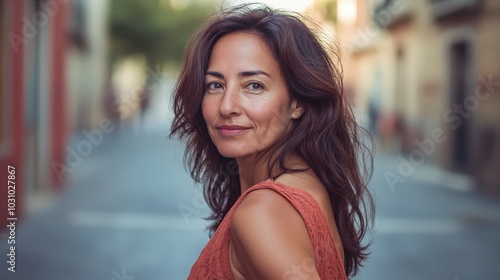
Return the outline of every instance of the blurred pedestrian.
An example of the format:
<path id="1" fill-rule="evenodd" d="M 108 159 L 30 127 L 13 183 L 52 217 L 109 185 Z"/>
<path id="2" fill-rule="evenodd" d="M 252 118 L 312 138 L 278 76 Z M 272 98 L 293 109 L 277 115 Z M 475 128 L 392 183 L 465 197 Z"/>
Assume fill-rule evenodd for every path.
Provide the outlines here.
<path id="1" fill-rule="evenodd" d="M 149 102 L 151 90 L 150 89 L 146 84 L 142 89 L 140 95 L 140 118 L 141 126 L 144 126 L 145 124 L 145 115 L 147 110 L 149 106 Z"/>
<path id="2" fill-rule="evenodd" d="M 116 90 L 111 80 L 108 80 L 105 87 L 105 92 L 104 96 L 105 100 L 104 105 L 105 103 L 105 111 L 107 116 L 112 122 L 115 126 L 119 126 L 120 124 L 120 113 L 117 106 L 118 102 L 119 102 Z M 118 130 L 116 129 L 117 130 L 113 130 L 113 133 Z"/>
<path id="3" fill-rule="evenodd" d="M 304 18 L 299 15 L 275 10 L 262 5 L 243 5 L 222 11 L 194 36 L 188 48 L 181 74 L 174 93 L 174 119 L 171 134 L 188 139 L 185 157 L 194 180 L 203 184 L 207 202 L 213 211 L 210 229 L 211 238 L 191 270 L 189 279 L 344 279 L 356 273 L 363 260 L 367 257 L 367 247 L 360 244 L 373 219 L 373 201 L 367 189 L 363 171 L 371 172 L 372 152 L 361 139 L 361 128 L 357 125 L 342 89 L 341 74 L 316 35 L 304 24 Z"/>

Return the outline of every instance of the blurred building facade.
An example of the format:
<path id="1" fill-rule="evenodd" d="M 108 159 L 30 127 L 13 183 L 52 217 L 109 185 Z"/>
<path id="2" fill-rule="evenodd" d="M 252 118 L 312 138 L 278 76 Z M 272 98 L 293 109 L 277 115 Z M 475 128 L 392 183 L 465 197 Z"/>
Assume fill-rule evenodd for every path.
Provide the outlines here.
<path id="1" fill-rule="evenodd" d="M 338 38 L 344 46 L 343 63 L 345 79 L 344 84 L 346 91 L 355 97 L 360 115 L 364 116 L 368 126 L 380 139 L 383 150 L 402 152 L 412 165 L 420 165 L 423 161 L 434 163 L 446 170 L 472 176 L 480 187 L 489 192 L 500 194 L 500 109 L 500 33 L 497 29 L 500 24 L 500 0 L 425 0 L 421 1 L 401 0 L 338 0 Z M 340 5 L 355 7 L 351 16 L 347 16 Z"/>
<path id="2" fill-rule="evenodd" d="M 93 0 L 2 0 L 0 4 L 0 21 L 2 32 L 0 55 L 2 62 L 2 72 L 0 76 L 0 161 L 2 168 L 11 165 L 15 166 L 17 173 L 16 206 L 18 216 L 36 198 L 55 191 L 62 186 L 64 181 L 54 168 L 54 164 L 66 165 L 68 149 L 72 133 L 85 127 L 95 126 L 97 121 L 103 114 L 103 93 L 108 69 L 106 63 L 106 13 L 107 1 Z M 7 199 L 7 191 L 0 193 L 1 206 Z M 4 224 L 6 211 L 1 211 L 0 217 Z"/>

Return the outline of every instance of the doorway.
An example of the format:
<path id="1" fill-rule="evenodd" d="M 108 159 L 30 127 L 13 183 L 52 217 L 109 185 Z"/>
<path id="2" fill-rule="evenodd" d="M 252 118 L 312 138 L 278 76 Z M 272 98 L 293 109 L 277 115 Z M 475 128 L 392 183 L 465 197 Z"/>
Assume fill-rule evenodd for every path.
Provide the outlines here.
<path id="1" fill-rule="evenodd" d="M 450 84 L 451 101 L 450 108 L 455 104 L 462 106 L 466 97 L 468 96 L 470 85 L 470 75 L 471 61 L 470 52 L 471 48 L 470 43 L 466 41 L 458 41 L 450 46 L 450 71 L 451 75 Z M 461 117 L 461 125 L 452 131 L 452 169 L 459 172 L 466 173 L 468 169 L 470 160 L 470 142 L 469 137 L 471 130 L 471 124 L 470 117 Z"/>

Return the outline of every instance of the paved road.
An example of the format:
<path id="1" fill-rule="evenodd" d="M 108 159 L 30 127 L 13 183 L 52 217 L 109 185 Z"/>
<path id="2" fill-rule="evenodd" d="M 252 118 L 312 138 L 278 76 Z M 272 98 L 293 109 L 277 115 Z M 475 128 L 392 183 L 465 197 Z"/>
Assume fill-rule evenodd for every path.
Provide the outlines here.
<path id="1" fill-rule="evenodd" d="M 208 209 L 202 200 L 202 196 L 182 167 L 182 144 L 167 139 L 167 122 L 161 117 L 162 108 L 147 116 L 144 129 L 136 124 L 123 126 L 117 135 L 106 135 L 102 144 L 95 148 L 69 176 L 66 190 L 54 199 L 48 207 L 31 213 L 17 230 L 17 272 L 13 274 L 6 271 L 6 243 L 0 244 L 2 257 L 0 279 L 45 280 L 116 280 L 185 279 L 193 262 L 208 239 L 204 227 L 208 224 L 199 218 L 208 214 Z M 422 176 L 412 176 L 403 183 L 392 188 L 388 186 L 383 173 L 398 169 L 394 157 L 382 156 L 377 159 L 376 170 L 371 186 L 376 197 L 378 209 L 376 229 L 373 235 L 372 256 L 355 280 L 394 279 L 479 280 L 500 279 L 500 203 L 476 192 L 458 191 L 421 180 Z M 72 145 L 77 145 L 83 138 L 77 134 Z"/>
<path id="2" fill-rule="evenodd" d="M 466 280 L 485 280 L 500 279 L 500 201 L 486 196 L 477 191 L 466 191 L 462 178 L 434 172 L 417 172 L 392 188 L 384 176 L 390 172 L 398 174 L 397 169 L 401 162 L 397 157 L 382 155 L 376 159 L 374 176 L 371 184 L 371 188 L 376 198 L 377 208 L 377 216 L 372 249 L 373 253 L 359 275 L 353 278 L 357 280 L 395 279 L 416 280 Z M 420 169 L 426 170 L 424 165 Z"/>

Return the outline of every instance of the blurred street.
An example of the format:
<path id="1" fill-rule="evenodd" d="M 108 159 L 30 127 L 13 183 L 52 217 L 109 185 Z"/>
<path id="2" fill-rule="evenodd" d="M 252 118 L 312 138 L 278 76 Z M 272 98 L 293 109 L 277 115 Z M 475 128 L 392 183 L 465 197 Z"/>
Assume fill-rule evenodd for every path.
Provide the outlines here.
<path id="1" fill-rule="evenodd" d="M 398 162 L 396 157 L 381 154 L 376 158 L 374 175 L 370 185 L 376 200 L 377 211 L 373 241 L 372 253 L 360 274 L 353 278 L 360 280 L 394 279 L 417 280 L 428 279 L 451 280 L 482 280 L 497 279 L 500 274 L 500 205 L 498 200 L 471 190 L 467 191 L 460 187 L 461 180 L 454 175 L 426 172 L 418 173 L 391 189 L 384 176 L 385 171 L 396 172 Z"/>
<path id="2" fill-rule="evenodd" d="M 156 101 L 147 116 L 143 127 L 139 127 L 139 121 L 122 125 L 115 135 L 105 135 L 102 144 L 94 149 L 71 174 L 68 185 L 63 193 L 31 212 L 17 230 L 16 273 L 8 272 L 5 266 L 7 243 L 2 241 L 1 247 L 2 265 L 0 279 L 45 280 L 112 279 L 116 280 L 149 279 L 186 279 L 190 268 L 209 237 L 204 230 L 206 222 L 201 219 L 208 211 L 200 192 L 195 191 L 194 185 L 183 169 L 182 162 L 182 149 L 180 143 L 167 139 L 168 125 L 165 112 L 166 101 L 164 96 Z M 76 137 L 71 146 L 75 146 L 83 139 Z M 44 203 L 29 202 L 36 205 Z"/>
<path id="3" fill-rule="evenodd" d="M 208 209 L 182 165 L 182 143 L 167 139 L 168 127 L 165 98 L 157 95 L 142 123 L 138 120 L 121 126 L 119 131 L 105 139 L 69 176 L 67 189 L 44 205 L 33 208 L 17 231 L 16 274 L 8 272 L 4 261 L 0 273 L 0 279 L 74 280 L 93 279 L 113 280 L 186 279 L 191 266 L 209 238 L 204 228 L 208 223 L 199 218 L 208 215 Z M 383 176 L 386 171 L 396 170 L 396 157 L 380 154 L 375 164 L 375 173 L 371 184 L 377 203 L 378 212 L 371 256 L 359 275 L 352 279 L 392 279 L 396 280 L 429 279 L 469 279 L 478 280 L 497 279 L 499 274 L 500 250 L 500 203 L 476 192 L 446 187 L 422 181 L 417 174 L 391 189 Z M 1 253 L 5 261 L 7 243 L 2 241 Z M 83 140 L 76 135 L 73 145 Z M 31 205 L 44 204 L 31 202 Z"/>

